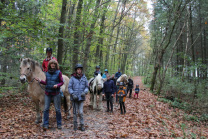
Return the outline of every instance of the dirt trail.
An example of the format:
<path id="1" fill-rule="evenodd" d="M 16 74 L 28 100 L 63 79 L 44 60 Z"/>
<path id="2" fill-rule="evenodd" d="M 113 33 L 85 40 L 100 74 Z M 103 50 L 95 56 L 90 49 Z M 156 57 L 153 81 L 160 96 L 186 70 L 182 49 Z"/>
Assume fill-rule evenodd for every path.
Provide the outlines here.
<path id="1" fill-rule="evenodd" d="M 0 138 L 122 138 L 170 138 L 183 137 L 190 138 L 196 136 L 196 138 L 204 137 L 208 138 L 208 130 L 207 126 L 197 122 L 187 121 L 184 118 L 184 112 L 178 109 L 174 109 L 167 104 L 157 101 L 157 96 L 155 96 L 147 89 L 143 86 L 142 82 L 141 77 L 133 77 L 134 85 L 139 84 L 141 90 L 139 94 L 139 98 L 137 99 L 127 97 L 126 101 L 126 105 L 127 113 L 124 115 L 120 115 L 118 104 L 114 104 L 114 113 L 110 114 L 105 112 L 106 108 L 106 103 L 104 100 L 103 104 L 104 108 L 103 111 L 96 111 L 92 110 L 88 107 L 89 103 L 89 94 L 87 100 L 84 107 L 84 111 L 86 127 L 86 131 L 82 132 L 79 129 L 76 133 L 73 130 L 72 118 L 68 120 L 63 116 L 63 130 L 56 130 L 56 125 L 54 107 L 51 107 L 50 114 L 50 127 L 48 131 L 44 132 L 40 126 L 34 123 L 35 117 L 34 107 L 31 102 L 31 99 L 27 95 L 19 93 L 18 95 L 12 96 L 8 96 L 0 99 L 0 113 L 1 117 L 0 128 Z M 62 115 L 64 115 L 63 111 Z"/>

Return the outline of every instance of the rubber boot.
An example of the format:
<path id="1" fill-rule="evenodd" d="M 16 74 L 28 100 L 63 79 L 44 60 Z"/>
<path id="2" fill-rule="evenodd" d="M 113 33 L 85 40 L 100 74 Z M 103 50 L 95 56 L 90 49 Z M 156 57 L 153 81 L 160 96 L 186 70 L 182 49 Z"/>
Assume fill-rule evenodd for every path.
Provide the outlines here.
<path id="1" fill-rule="evenodd" d="M 81 131 L 85 131 L 85 129 L 84 124 L 81 124 Z"/>

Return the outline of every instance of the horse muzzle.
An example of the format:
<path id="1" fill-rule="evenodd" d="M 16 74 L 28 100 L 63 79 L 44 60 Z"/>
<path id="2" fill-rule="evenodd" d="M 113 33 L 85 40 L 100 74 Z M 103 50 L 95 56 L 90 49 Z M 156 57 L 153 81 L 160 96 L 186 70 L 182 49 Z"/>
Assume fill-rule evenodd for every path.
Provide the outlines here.
<path id="1" fill-rule="evenodd" d="M 21 83 L 25 83 L 26 81 L 26 77 L 24 76 L 20 76 L 20 79 Z"/>

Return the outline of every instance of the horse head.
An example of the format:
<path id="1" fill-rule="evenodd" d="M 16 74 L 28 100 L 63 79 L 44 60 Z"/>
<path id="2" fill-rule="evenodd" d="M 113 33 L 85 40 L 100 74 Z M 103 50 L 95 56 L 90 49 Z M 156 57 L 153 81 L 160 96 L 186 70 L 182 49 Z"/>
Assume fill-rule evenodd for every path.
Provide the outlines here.
<path id="1" fill-rule="evenodd" d="M 128 82 L 128 76 L 125 74 L 123 74 L 118 78 L 117 82 L 124 82 L 126 85 Z"/>
<path id="2" fill-rule="evenodd" d="M 35 68 L 36 62 L 28 58 L 24 58 L 26 59 L 20 59 L 20 79 L 21 83 L 25 83 L 27 80 L 32 78 L 33 70 L 34 72 Z"/>
<path id="3" fill-rule="evenodd" d="M 98 74 L 95 79 L 95 82 L 98 90 L 101 90 L 103 87 L 103 80 L 101 74 Z"/>

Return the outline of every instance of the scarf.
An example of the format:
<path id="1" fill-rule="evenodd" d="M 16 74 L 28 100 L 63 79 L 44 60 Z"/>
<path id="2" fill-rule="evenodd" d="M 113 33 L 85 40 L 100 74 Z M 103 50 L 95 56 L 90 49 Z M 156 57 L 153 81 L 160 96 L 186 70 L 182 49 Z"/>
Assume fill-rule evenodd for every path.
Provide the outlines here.
<path id="1" fill-rule="evenodd" d="M 48 72 L 51 74 L 53 74 L 56 70 L 54 67 L 53 69 L 49 69 Z"/>

